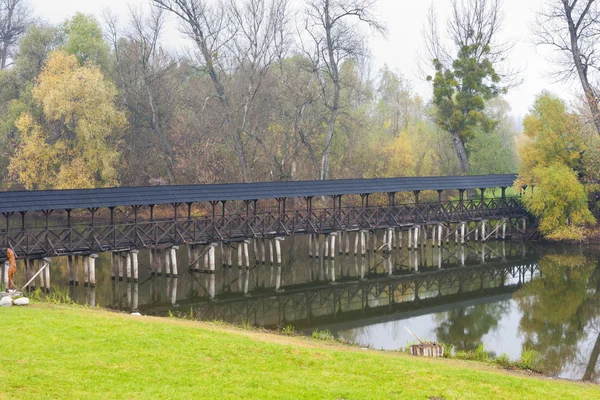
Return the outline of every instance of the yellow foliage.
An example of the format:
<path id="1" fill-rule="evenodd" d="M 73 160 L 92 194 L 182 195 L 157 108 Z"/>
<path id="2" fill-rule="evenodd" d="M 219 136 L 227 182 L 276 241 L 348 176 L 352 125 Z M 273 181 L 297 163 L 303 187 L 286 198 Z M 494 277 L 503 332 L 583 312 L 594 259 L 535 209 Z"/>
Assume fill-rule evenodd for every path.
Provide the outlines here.
<path id="1" fill-rule="evenodd" d="M 413 155 L 412 148 L 408 140 L 403 135 L 391 141 L 391 143 L 384 151 L 388 164 L 386 170 L 386 176 L 395 177 L 411 175 L 414 169 L 415 161 Z"/>
<path id="2" fill-rule="evenodd" d="M 117 91 L 113 84 L 105 80 L 99 69 L 92 65 L 81 66 L 75 57 L 63 51 L 55 51 L 50 55 L 46 64 L 39 76 L 32 93 L 34 100 L 42 106 L 44 116 L 43 125 L 35 123 L 29 115 L 22 116 L 17 126 L 23 135 L 23 139 L 15 156 L 11 159 L 9 168 L 13 179 L 27 188 L 39 187 L 56 188 L 78 188 L 100 186 L 113 186 L 119 183 L 117 168 L 120 156 L 117 147 L 118 140 L 126 125 L 126 117 L 115 106 Z"/>

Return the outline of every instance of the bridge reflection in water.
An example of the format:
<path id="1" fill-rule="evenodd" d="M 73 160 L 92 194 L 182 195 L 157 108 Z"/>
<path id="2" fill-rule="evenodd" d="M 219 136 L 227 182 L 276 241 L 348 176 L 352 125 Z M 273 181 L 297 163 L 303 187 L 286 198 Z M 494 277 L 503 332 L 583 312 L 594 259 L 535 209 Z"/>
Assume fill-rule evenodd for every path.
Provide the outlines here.
<path id="1" fill-rule="evenodd" d="M 156 268 L 149 265 L 151 255 L 149 251 L 140 251 L 139 256 L 140 273 L 138 282 L 111 276 L 112 253 L 101 253 L 95 261 L 99 267 L 95 287 L 70 284 L 71 296 L 78 302 L 156 315 L 181 314 L 203 320 L 220 320 L 233 323 L 248 323 L 271 328 L 291 324 L 298 328 L 306 328 L 330 321 L 343 321 L 430 307 L 505 293 L 510 293 L 537 273 L 536 254 L 524 244 L 506 241 L 470 242 L 463 245 L 451 242 L 437 247 L 430 239 L 417 249 L 403 247 L 384 252 L 376 246 L 371 246 L 364 256 L 335 252 L 333 257 L 324 257 L 322 241 L 319 256 L 309 256 L 308 236 L 289 237 L 281 243 L 281 263 L 272 257 L 255 261 L 248 267 L 234 265 L 227 252 L 215 251 L 217 264 L 215 271 L 194 272 L 194 262 L 185 256 L 194 256 L 193 252 L 181 251 L 180 263 L 193 268 L 180 268 L 178 276 L 156 275 Z M 65 257 L 54 258 L 53 281 L 66 286 L 73 281 Z M 374 232 L 375 243 L 381 243 L 386 232 Z M 235 256 L 238 252 L 234 243 L 232 252 Z M 243 250 L 243 242 L 237 245 Z"/>

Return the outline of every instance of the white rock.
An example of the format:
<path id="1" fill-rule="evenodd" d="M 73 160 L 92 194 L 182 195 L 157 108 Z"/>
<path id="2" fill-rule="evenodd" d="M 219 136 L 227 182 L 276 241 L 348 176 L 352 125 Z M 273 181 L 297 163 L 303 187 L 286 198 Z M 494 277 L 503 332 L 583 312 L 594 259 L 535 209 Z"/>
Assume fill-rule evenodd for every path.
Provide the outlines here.
<path id="1" fill-rule="evenodd" d="M 134 312 L 132 313 L 131 314 L 131 315 L 136 316 L 141 316 L 143 315 L 138 312 Z"/>
<path id="2" fill-rule="evenodd" d="M 29 304 L 29 299 L 24 297 L 22 297 L 13 301 L 13 304 L 17 306 L 24 306 Z"/>
<path id="3" fill-rule="evenodd" d="M 9 296 L 5 296 L 0 299 L 0 306 L 4 307 L 8 307 L 12 306 L 12 300 Z"/>

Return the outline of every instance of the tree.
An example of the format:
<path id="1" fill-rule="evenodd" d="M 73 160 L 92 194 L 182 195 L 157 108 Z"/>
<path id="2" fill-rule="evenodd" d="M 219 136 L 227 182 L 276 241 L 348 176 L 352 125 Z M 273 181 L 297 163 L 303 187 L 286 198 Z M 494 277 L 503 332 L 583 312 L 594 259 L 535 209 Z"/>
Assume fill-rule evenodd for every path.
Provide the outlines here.
<path id="1" fill-rule="evenodd" d="M 117 149 L 118 140 L 126 125 L 125 116 L 115 108 L 116 88 L 106 80 L 97 67 L 89 65 L 81 66 L 76 57 L 58 49 L 51 54 L 33 90 L 33 98 L 41 107 L 44 116 L 37 122 L 29 113 L 23 113 L 16 124 L 22 136 L 20 145 L 10 161 L 9 172 L 13 180 L 27 189 L 64 188 L 77 188 L 101 186 L 115 186 L 118 182 L 119 153 Z"/>
<path id="2" fill-rule="evenodd" d="M 12 57 L 18 41 L 20 37 L 24 34 L 29 25 L 33 23 L 32 14 L 28 4 L 27 0 L 0 0 L 0 69 L 4 69 L 9 65 L 9 61 Z"/>
<path id="3" fill-rule="evenodd" d="M 87 62 L 95 64 L 106 69 L 108 65 L 108 58 L 109 48 L 103 37 L 101 26 L 93 16 L 77 12 L 71 19 L 66 21 L 63 25 L 63 30 L 66 36 L 66 40 L 63 47 L 65 51 L 76 56 L 79 62 L 83 64 Z"/>
<path id="4" fill-rule="evenodd" d="M 105 16 L 115 62 L 115 80 L 121 93 L 122 102 L 130 114 L 129 120 L 132 131 L 127 140 L 138 145 L 131 144 L 135 148 L 145 145 L 147 152 L 158 151 L 164 155 L 162 164 L 170 183 L 175 183 L 174 171 L 175 154 L 169 139 L 165 132 L 176 112 L 183 77 L 176 75 L 178 60 L 172 58 L 159 42 L 164 24 L 165 16 L 163 9 L 153 8 L 149 15 L 131 9 L 127 27 L 123 32 L 119 29 L 117 20 L 111 15 Z M 146 162 L 144 174 L 136 173 L 142 175 L 151 174 L 151 165 Z M 155 158 L 142 157 L 151 163 L 157 163 Z M 147 136 L 154 134 L 159 143 L 155 146 L 153 138 Z M 133 159 L 142 154 L 131 154 Z M 147 183 L 145 178 L 142 183 Z"/>
<path id="5" fill-rule="evenodd" d="M 251 124 L 253 115 L 261 111 L 260 107 L 256 106 L 256 100 L 263 87 L 264 80 L 273 63 L 286 51 L 286 26 L 288 22 L 287 0 L 246 0 L 239 4 L 233 1 L 218 3 L 210 6 L 206 0 L 153 0 L 154 5 L 175 14 L 182 23 L 183 30 L 196 46 L 196 56 L 200 69 L 209 76 L 213 86 L 213 92 L 205 102 L 216 100 L 220 104 L 227 134 L 232 138 L 234 151 L 240 167 L 240 176 L 243 181 L 251 180 L 251 166 L 248 156 L 248 141 L 256 142 L 258 135 Z M 242 82 L 229 80 L 233 71 L 240 72 L 239 77 L 243 77 Z"/>
<path id="6" fill-rule="evenodd" d="M 561 80 L 569 80 L 578 77 L 596 128 L 596 132 L 600 135 L 600 120 L 599 97 L 597 89 L 596 75 L 600 64 L 597 54 L 600 49 L 599 45 L 600 33 L 600 8 L 595 0 L 548 0 L 545 9 L 539 11 L 533 31 L 539 45 L 552 47 L 557 58 L 552 58 L 559 68 L 555 76 Z"/>
<path id="7" fill-rule="evenodd" d="M 452 14 L 448 24 L 448 33 L 451 45 L 445 45 L 438 34 L 437 19 L 433 9 L 430 13 L 429 27 L 425 34 L 425 40 L 428 51 L 428 61 L 435 71 L 434 75 L 426 78 L 433 82 L 433 103 L 436 107 L 434 118 L 437 125 L 450 134 L 463 173 L 469 173 L 468 142 L 475 136 L 477 131 L 491 132 L 498 123 L 486 113 L 486 102 L 499 96 L 508 89 L 500 83 L 503 77 L 497 70 L 498 65 L 510 50 L 512 45 L 505 43 L 499 43 L 497 37 L 503 22 L 503 17 L 498 0 L 452 0 Z"/>
<path id="8" fill-rule="evenodd" d="M 329 112 L 326 122 L 327 128 L 321 159 L 319 176 L 321 180 L 328 179 L 331 149 L 335 133 L 337 119 L 340 113 L 340 94 L 342 87 L 342 82 L 340 78 L 340 69 L 343 63 L 348 60 L 355 60 L 364 54 L 363 38 L 357 25 L 349 22 L 354 19 L 360 23 L 364 23 L 377 32 L 383 33 L 385 29 L 383 25 L 377 21 L 372 12 L 377 0 L 309 0 L 305 9 L 306 17 L 305 29 L 312 39 L 314 47 L 311 53 L 313 71 L 318 74 L 324 95 L 323 99 Z"/>

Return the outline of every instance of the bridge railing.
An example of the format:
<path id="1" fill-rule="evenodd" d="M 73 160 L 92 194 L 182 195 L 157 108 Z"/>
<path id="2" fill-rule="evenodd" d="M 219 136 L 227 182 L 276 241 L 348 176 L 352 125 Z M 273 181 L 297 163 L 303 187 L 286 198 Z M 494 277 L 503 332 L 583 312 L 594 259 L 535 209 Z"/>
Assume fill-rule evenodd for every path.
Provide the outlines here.
<path id="1" fill-rule="evenodd" d="M 213 241 L 226 241 L 302 233 L 325 233 L 340 230 L 379 229 L 417 224 L 447 223 L 487 219 L 491 220 L 524 216 L 525 212 L 519 201 L 513 198 L 495 199 L 480 201 L 404 204 L 389 207 L 383 206 L 328 208 L 305 210 L 290 210 L 285 213 L 269 212 L 255 214 L 235 213 L 217 217 L 207 216 L 187 219 L 108 223 L 84 224 L 68 226 L 35 227 L 23 229 L 13 228 L 0 232 L 0 243 L 7 244 L 20 255 L 47 255 L 82 252 L 188 243 L 207 243 Z"/>

